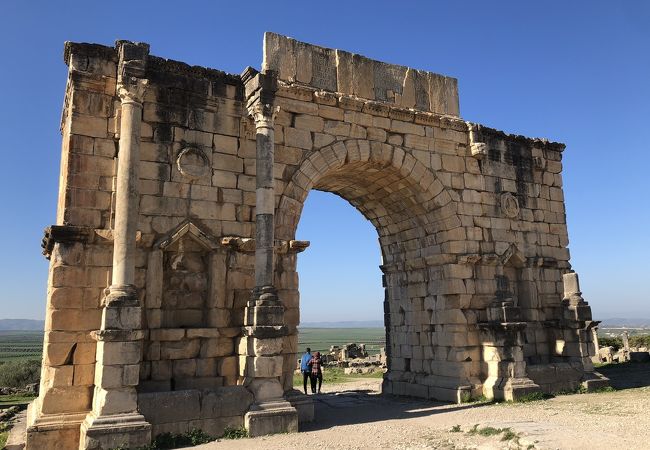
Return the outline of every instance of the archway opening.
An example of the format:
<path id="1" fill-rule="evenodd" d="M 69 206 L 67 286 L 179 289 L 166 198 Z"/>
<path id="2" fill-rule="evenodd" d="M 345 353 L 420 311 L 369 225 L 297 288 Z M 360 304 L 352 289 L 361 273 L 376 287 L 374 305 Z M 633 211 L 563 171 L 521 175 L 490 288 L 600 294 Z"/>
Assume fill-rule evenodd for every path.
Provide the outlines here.
<path id="1" fill-rule="evenodd" d="M 434 371 L 433 339 L 438 323 L 445 324 L 447 316 L 437 317 L 435 310 L 448 300 L 443 296 L 438 296 L 437 285 L 443 277 L 441 266 L 443 249 L 441 243 L 449 240 L 449 229 L 461 226 L 455 220 L 455 205 L 432 174 L 417 161 L 398 148 L 385 146 L 363 155 L 363 142 L 345 142 L 346 154 L 329 164 L 317 161 L 309 161 L 297 171 L 280 202 L 279 227 L 280 234 L 293 237 L 301 219 L 308 194 L 313 190 L 333 193 L 350 203 L 372 224 L 379 238 L 384 303 L 383 307 L 386 342 L 386 358 L 387 372 L 384 376 L 383 392 L 422 397 L 430 397 L 428 386 L 415 380 L 422 380 Z M 301 287 L 300 308 L 304 311 L 304 305 L 309 301 Z M 319 236 L 297 235 L 302 239 L 317 241 Z M 365 261 L 364 266 L 377 266 L 371 261 Z M 327 155 L 327 149 L 320 149 L 319 155 Z M 301 312 L 302 322 L 306 322 L 304 312 Z"/>
<path id="2" fill-rule="evenodd" d="M 386 332 L 383 314 L 384 289 L 382 285 L 381 254 L 377 233 L 373 225 L 345 200 L 334 194 L 313 189 L 306 200 L 296 234 L 298 239 L 310 238 L 311 244 L 307 252 L 300 255 L 297 268 L 300 275 L 301 324 L 298 330 L 299 351 L 303 352 L 307 348 L 322 355 L 324 363 L 323 374 L 326 392 L 330 387 L 330 383 L 361 378 L 381 379 L 384 373 Z M 299 376 L 296 381 L 301 389 L 302 380 Z"/>

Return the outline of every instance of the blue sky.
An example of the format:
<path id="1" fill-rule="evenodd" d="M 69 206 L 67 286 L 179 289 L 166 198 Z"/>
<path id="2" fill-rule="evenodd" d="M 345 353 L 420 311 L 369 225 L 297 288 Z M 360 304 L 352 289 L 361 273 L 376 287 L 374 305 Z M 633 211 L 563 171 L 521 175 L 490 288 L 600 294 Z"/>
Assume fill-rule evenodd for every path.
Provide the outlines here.
<path id="1" fill-rule="evenodd" d="M 0 249 L 0 318 L 43 318 L 45 310 L 47 264 L 40 254 L 41 229 L 54 222 L 60 154 L 59 122 L 67 69 L 61 58 L 64 40 L 112 44 L 117 38 L 149 42 L 153 54 L 239 74 L 247 65 L 261 66 L 263 31 L 274 31 L 316 44 L 349 50 L 372 58 L 453 76 L 459 79 L 461 115 L 465 119 L 523 135 L 547 137 L 568 144 L 564 156 L 564 180 L 572 263 L 581 276 L 582 290 L 597 317 L 650 317 L 649 254 L 650 186 L 647 161 L 650 154 L 650 3 L 645 1 L 445 2 L 426 1 L 226 2 L 117 1 L 105 2 L 4 0 L 0 17 L 0 80 L 2 88 L 0 119 L 4 173 L 0 180 Z M 381 319 L 383 295 L 379 270 L 379 253 L 375 230 L 351 206 L 330 194 L 311 193 L 297 236 L 312 241 L 312 247 L 301 255 L 302 321 Z"/>

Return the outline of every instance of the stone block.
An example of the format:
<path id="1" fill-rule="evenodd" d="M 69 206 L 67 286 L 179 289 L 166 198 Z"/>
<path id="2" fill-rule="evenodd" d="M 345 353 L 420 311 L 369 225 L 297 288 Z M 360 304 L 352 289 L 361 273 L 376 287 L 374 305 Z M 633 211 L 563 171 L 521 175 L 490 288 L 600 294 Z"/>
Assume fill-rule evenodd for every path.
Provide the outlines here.
<path id="1" fill-rule="evenodd" d="M 217 372 L 219 376 L 226 377 L 234 377 L 238 375 L 238 368 L 239 358 L 236 356 L 228 356 L 230 357 L 219 358 L 217 364 Z"/>
<path id="2" fill-rule="evenodd" d="M 279 433 L 292 433 L 298 431 L 298 420 L 296 408 L 290 407 L 269 410 L 248 412 L 245 416 L 244 421 L 245 426 L 248 430 L 250 437 L 254 437 Z"/>
<path id="3" fill-rule="evenodd" d="M 243 415 L 249 408 L 253 401 L 253 396 L 244 386 L 227 386 L 208 391 L 204 391 L 201 403 L 200 418 L 213 418 Z"/>
<path id="4" fill-rule="evenodd" d="M 283 338 L 281 337 L 279 338 L 265 338 L 267 339 L 249 338 L 247 339 L 248 349 L 248 354 L 259 356 L 271 356 L 276 355 L 281 353 L 283 348 Z"/>
<path id="5" fill-rule="evenodd" d="M 96 385 L 105 389 L 111 389 L 129 386 L 137 386 L 139 379 L 139 364 L 132 364 L 130 365 L 119 365 L 115 366 L 107 365 L 103 365 L 99 367 L 95 374 L 95 385 Z"/>
<path id="6" fill-rule="evenodd" d="M 157 381 L 149 380 L 141 380 L 138 385 L 137 388 L 138 393 L 162 392 L 171 391 L 172 387 L 171 379 L 166 380 Z"/>
<path id="7" fill-rule="evenodd" d="M 214 152 L 213 154 L 212 167 L 217 170 L 237 173 L 241 173 L 243 170 L 243 159 L 238 157 L 234 155 Z"/>
<path id="8" fill-rule="evenodd" d="M 233 354 L 234 350 L 234 343 L 233 339 L 227 338 L 211 338 L 207 339 L 204 339 L 201 345 L 200 355 L 202 358 L 206 358 L 226 356 Z"/>
<path id="9" fill-rule="evenodd" d="M 72 363 L 73 352 L 76 347 L 76 343 L 47 343 L 44 348 L 44 363 L 49 366 L 60 366 Z"/>
<path id="10" fill-rule="evenodd" d="M 174 434 L 184 434 L 191 431 L 190 426 L 190 421 L 180 420 L 176 422 L 165 423 L 159 424 L 152 424 L 152 436 L 156 436 L 167 433 Z"/>
<path id="11" fill-rule="evenodd" d="M 138 395 L 138 409 L 151 424 L 159 424 L 179 422 L 179 418 L 187 421 L 201 418 L 201 395 L 199 391 L 195 390 L 183 390 L 181 391 L 160 392 L 152 393 L 142 393 Z"/>
<path id="12" fill-rule="evenodd" d="M 228 428 L 235 429 L 243 427 L 244 423 L 243 415 L 237 415 L 229 417 L 223 417 L 204 419 L 194 420 L 189 422 L 189 429 L 199 429 L 214 437 L 219 437 L 223 436 L 225 429 Z"/>
<path id="13" fill-rule="evenodd" d="M 108 121 L 106 117 L 96 117 L 85 114 L 72 114 L 72 119 L 70 122 L 70 133 L 75 134 L 92 137 L 103 138 L 108 138 Z"/>
<path id="14" fill-rule="evenodd" d="M 172 378 L 172 361 L 168 360 L 163 360 L 159 361 L 151 361 L 151 376 L 152 380 L 167 380 Z"/>
<path id="15" fill-rule="evenodd" d="M 189 328 L 185 331 L 188 339 L 199 338 L 215 338 L 220 336 L 220 331 L 216 328 Z"/>
<path id="16" fill-rule="evenodd" d="M 286 127 L 284 131 L 285 133 L 285 145 L 292 147 L 306 149 L 311 149 L 312 145 L 312 140 L 310 131 L 296 128 Z"/>
<path id="17" fill-rule="evenodd" d="M 79 386 L 89 386 L 94 384 L 94 380 L 95 364 L 84 364 L 80 365 L 74 365 L 74 379 L 73 384 Z"/>
<path id="18" fill-rule="evenodd" d="M 302 114 L 298 114 L 295 118 L 294 124 L 296 129 L 309 131 L 314 132 L 322 132 L 324 127 L 324 121 L 322 117 L 310 115 Z"/>
<path id="19" fill-rule="evenodd" d="M 282 356 L 273 356 L 269 357 L 261 356 L 256 357 L 248 356 L 239 356 L 240 375 L 244 376 L 259 377 L 278 377 L 282 375 L 283 361 Z"/>
<path id="20" fill-rule="evenodd" d="M 108 390 L 100 389 L 95 389 L 93 400 L 93 409 L 102 415 L 122 414 L 136 412 L 137 410 L 137 394 L 135 389 L 131 387 L 127 387 L 119 389 L 112 389 Z"/>
<path id="21" fill-rule="evenodd" d="M 351 126 L 349 123 L 337 121 L 330 120 L 326 120 L 324 126 L 324 133 L 337 136 L 350 136 L 350 131 Z"/>
<path id="22" fill-rule="evenodd" d="M 177 359 L 172 361 L 172 373 L 174 378 L 177 379 L 188 378 L 196 376 L 197 363 L 197 359 Z"/>
<path id="23" fill-rule="evenodd" d="M 59 426 L 48 429 L 36 428 L 27 428 L 26 432 L 22 437 L 27 441 L 21 442 L 21 446 L 12 449 L 8 447 L 7 450 L 22 450 L 23 446 L 29 449 L 49 450 L 72 449 L 77 449 L 79 444 L 80 434 L 80 428 L 77 422 L 77 424 Z"/>
<path id="24" fill-rule="evenodd" d="M 141 359 L 142 345 L 141 341 L 125 342 L 99 341 L 97 344 L 97 360 L 106 365 L 135 364 L 139 363 Z"/>
<path id="25" fill-rule="evenodd" d="M 80 288 L 62 287 L 60 288 L 54 288 L 50 290 L 49 298 L 50 306 L 55 309 L 82 309 L 83 290 Z"/>
<path id="26" fill-rule="evenodd" d="M 49 388 L 56 387 L 72 386 L 73 382 L 74 370 L 74 365 L 67 365 L 63 366 L 44 366 L 42 385 Z"/>
<path id="27" fill-rule="evenodd" d="M 184 338 L 186 331 L 185 329 L 175 328 L 163 328 L 159 329 L 150 329 L 150 341 L 180 341 Z M 187 338 L 191 338 L 189 334 Z"/>
<path id="28" fill-rule="evenodd" d="M 253 379 L 247 386 L 248 389 L 253 395 L 257 404 L 273 401 L 276 401 L 282 398 L 284 391 L 282 386 L 276 378 L 267 378 L 263 379 Z"/>
<path id="29" fill-rule="evenodd" d="M 211 390 L 222 387 L 224 383 L 223 377 L 211 376 L 206 377 L 179 378 L 174 380 L 174 386 L 175 390 L 185 390 L 190 389 L 207 390 Z"/>
<path id="30" fill-rule="evenodd" d="M 201 347 L 201 343 L 200 339 L 188 339 L 180 341 L 167 341 L 161 343 L 161 359 L 182 359 L 195 358 L 199 353 Z"/>
<path id="31" fill-rule="evenodd" d="M 53 388 L 48 390 L 40 396 L 41 406 L 41 410 L 43 414 L 54 414 L 63 413 L 84 412 L 90 410 L 93 397 L 93 386 L 71 386 L 69 387 Z"/>

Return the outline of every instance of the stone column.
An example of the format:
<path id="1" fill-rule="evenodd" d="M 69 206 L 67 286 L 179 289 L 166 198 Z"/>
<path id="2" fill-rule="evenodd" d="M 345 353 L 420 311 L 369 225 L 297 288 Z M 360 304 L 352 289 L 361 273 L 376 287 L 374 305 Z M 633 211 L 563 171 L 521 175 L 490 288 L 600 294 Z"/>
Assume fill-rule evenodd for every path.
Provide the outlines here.
<path id="1" fill-rule="evenodd" d="M 584 299 L 581 293 L 578 274 L 573 271 L 563 274 L 563 281 L 564 293 L 562 301 L 564 312 L 561 327 L 565 329 L 565 335 L 572 338 L 573 342 L 567 339 L 565 355 L 569 361 L 581 361 L 584 370 L 582 384 L 589 392 L 609 386 L 609 379 L 595 371 L 590 354 L 590 338 L 591 328 L 597 325 L 599 321 L 593 321 L 590 306 Z"/>
<path id="2" fill-rule="evenodd" d="M 255 286 L 246 309 L 244 336 L 240 343 L 240 375 L 244 377 L 245 384 L 255 397 L 255 403 L 245 417 L 245 424 L 251 436 L 298 431 L 298 417 L 296 409 L 283 397 L 284 391 L 280 381 L 283 371 L 283 342 L 288 330 L 284 322 L 284 308 L 278 297 L 274 282 L 274 221 L 275 199 L 273 172 L 274 158 L 274 127 L 276 78 L 273 72 L 262 74 L 248 67 L 242 75 L 246 91 L 248 111 L 255 121 L 256 133 L 256 229 L 255 252 Z"/>
<path id="3" fill-rule="evenodd" d="M 598 333 L 598 326 L 596 325 L 591 328 L 593 345 L 594 349 L 594 354 L 592 357 L 592 362 L 595 363 L 600 363 L 600 359 Z"/>
<path id="4" fill-rule="evenodd" d="M 276 111 L 272 105 L 257 102 L 248 110 L 255 121 L 256 133 L 256 235 L 255 258 L 255 279 L 256 295 L 260 296 L 269 294 L 276 295 L 273 284 L 274 266 L 274 216 L 275 202 L 273 172 L 274 160 L 274 122 Z"/>
<path id="5" fill-rule="evenodd" d="M 95 377 L 95 387 L 92 409 L 81 426 L 80 449 L 108 449 L 124 446 L 131 448 L 147 445 L 151 439 L 151 427 L 138 412 L 136 388 L 139 378 L 143 333 L 141 326 L 142 311 L 134 283 L 136 240 L 139 198 L 139 153 L 142 104 L 147 82 L 144 78 L 146 60 L 149 49 L 148 45 L 122 41 L 117 43 L 119 56 L 117 93 L 121 100 L 121 114 L 116 193 L 112 281 L 104 299 L 101 329 L 92 333 L 97 342 Z"/>

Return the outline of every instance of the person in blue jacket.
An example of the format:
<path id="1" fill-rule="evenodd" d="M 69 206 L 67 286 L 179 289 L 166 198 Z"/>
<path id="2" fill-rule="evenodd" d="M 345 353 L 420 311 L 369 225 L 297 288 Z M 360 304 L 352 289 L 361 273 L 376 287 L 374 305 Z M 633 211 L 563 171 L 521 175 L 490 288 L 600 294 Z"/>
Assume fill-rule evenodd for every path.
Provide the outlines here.
<path id="1" fill-rule="evenodd" d="M 310 362 L 312 358 L 311 352 L 311 348 L 306 348 L 306 353 L 302 356 L 301 361 L 301 371 L 303 375 L 303 382 L 304 392 L 307 396 L 307 385 L 308 379 L 311 385 L 311 366 Z"/>

